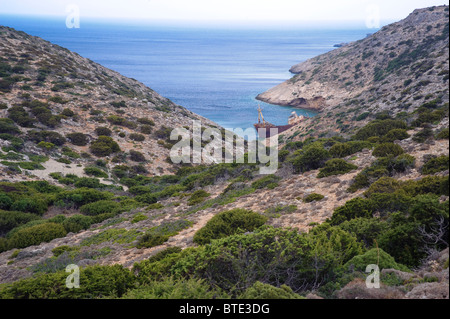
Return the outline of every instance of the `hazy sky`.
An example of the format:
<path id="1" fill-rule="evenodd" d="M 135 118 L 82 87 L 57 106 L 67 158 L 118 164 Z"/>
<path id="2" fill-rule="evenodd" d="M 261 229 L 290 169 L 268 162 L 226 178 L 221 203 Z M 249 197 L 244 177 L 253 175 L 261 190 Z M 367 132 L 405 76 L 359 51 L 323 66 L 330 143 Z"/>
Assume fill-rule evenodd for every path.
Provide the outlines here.
<path id="1" fill-rule="evenodd" d="M 288 0 L 0 0 L 0 14 L 48 15 L 57 16 L 66 16 L 66 6 L 73 4 L 78 6 L 81 18 L 85 17 L 90 18 L 95 17 L 108 18 L 156 20 L 183 20 L 206 21 L 210 20 L 271 21 L 295 21 L 299 22 L 333 20 L 351 20 L 362 21 L 366 20 L 368 15 L 379 13 L 380 20 L 399 20 L 405 17 L 414 9 L 437 5 L 448 4 L 449 1 L 439 0 Z"/>

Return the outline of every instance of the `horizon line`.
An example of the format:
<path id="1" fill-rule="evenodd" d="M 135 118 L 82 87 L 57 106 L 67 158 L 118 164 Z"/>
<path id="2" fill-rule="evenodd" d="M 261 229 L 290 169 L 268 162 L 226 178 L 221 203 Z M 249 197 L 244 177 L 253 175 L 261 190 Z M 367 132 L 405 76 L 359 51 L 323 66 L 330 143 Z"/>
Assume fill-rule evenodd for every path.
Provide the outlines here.
<path id="1" fill-rule="evenodd" d="M 194 19 L 149 19 L 137 18 L 115 17 L 101 17 L 87 16 L 81 18 L 81 22 L 85 21 L 89 24 L 104 24 L 104 23 L 121 25 L 123 24 L 139 26 L 153 26 L 157 25 L 172 26 L 181 26 L 185 25 L 196 26 L 207 26 L 230 27 L 245 26 L 249 27 L 253 26 L 262 27 L 266 26 L 275 27 L 288 27 L 292 26 L 305 27 L 335 26 L 342 27 L 358 27 L 365 28 L 372 31 L 379 29 L 379 28 L 367 28 L 363 19 L 353 19 L 343 20 L 341 19 L 329 20 L 270 20 L 252 19 L 248 20 L 240 19 L 222 19 L 218 20 Z M 15 13 L 0 13 L 0 17 L 19 18 L 30 18 L 44 20 L 65 20 L 67 16 L 61 15 L 19 14 Z M 380 28 L 386 25 L 392 23 L 399 21 L 391 19 L 380 19 Z M 1 20 L 0 18 L 0 25 L 4 25 Z"/>

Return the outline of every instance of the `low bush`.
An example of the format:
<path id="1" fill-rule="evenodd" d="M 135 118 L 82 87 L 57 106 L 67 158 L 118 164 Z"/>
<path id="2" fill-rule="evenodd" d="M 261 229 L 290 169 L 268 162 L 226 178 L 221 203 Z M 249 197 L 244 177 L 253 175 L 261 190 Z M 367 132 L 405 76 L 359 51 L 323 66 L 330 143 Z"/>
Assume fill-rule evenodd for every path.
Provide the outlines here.
<path id="1" fill-rule="evenodd" d="M 317 177 L 319 178 L 323 178 L 329 176 L 335 175 L 339 175 L 347 173 L 358 168 L 357 166 L 349 163 L 344 160 L 340 159 L 333 159 L 326 162 L 324 167 L 320 169 L 320 171 Z"/>
<path id="2" fill-rule="evenodd" d="M 131 133 L 129 136 L 129 137 L 131 140 L 141 142 L 145 140 L 145 136 L 141 134 L 135 133 Z"/>
<path id="3" fill-rule="evenodd" d="M 371 137 L 377 137 L 382 138 L 392 130 L 395 129 L 407 129 L 407 126 L 405 122 L 400 120 L 384 119 L 386 120 L 376 120 L 371 122 L 364 127 L 359 130 L 353 137 L 354 140 L 367 140 Z"/>
<path id="4" fill-rule="evenodd" d="M 28 139 L 36 143 L 38 143 L 42 142 L 42 141 L 51 143 L 57 146 L 61 146 L 65 144 L 67 139 L 60 134 L 56 132 L 52 131 L 40 131 L 32 130 L 27 133 L 27 135 Z"/>
<path id="5" fill-rule="evenodd" d="M 253 300 L 260 299 L 268 300 L 289 299 L 303 299 L 305 298 L 293 292 L 291 288 L 283 284 L 280 288 L 275 287 L 271 285 L 262 283 L 258 281 L 254 285 L 244 291 L 246 292 L 239 296 L 239 299 Z"/>
<path id="6" fill-rule="evenodd" d="M 132 150 L 131 149 L 129 153 L 130 155 L 130 159 L 135 162 L 145 162 L 146 160 L 145 156 L 140 152 L 138 151 Z"/>
<path id="7" fill-rule="evenodd" d="M 425 128 L 413 135 L 413 138 L 412 138 L 415 142 L 422 143 L 426 141 L 434 136 L 433 131 L 429 128 Z"/>
<path id="8" fill-rule="evenodd" d="M 281 179 L 280 177 L 273 175 L 268 175 L 266 176 L 261 178 L 252 183 L 251 187 L 255 189 L 262 189 L 264 188 L 273 189 L 277 187 L 278 187 L 278 183 Z"/>
<path id="9" fill-rule="evenodd" d="M 443 171 L 449 170 L 449 156 L 445 155 L 440 156 L 432 158 L 427 161 L 422 168 L 422 173 L 425 174 L 432 174 Z"/>
<path id="10" fill-rule="evenodd" d="M 140 237 L 136 246 L 138 248 L 150 248 L 161 245 L 167 241 L 170 237 L 174 236 L 184 229 L 188 228 L 192 226 L 192 222 L 185 220 L 178 220 L 171 222 L 164 222 L 158 226 L 154 227 L 146 232 L 142 237 Z"/>
<path id="11" fill-rule="evenodd" d="M 341 143 L 337 143 L 332 146 L 329 151 L 330 155 L 336 158 L 341 158 L 349 156 L 361 151 L 366 148 L 369 149 L 372 147 L 370 143 L 365 141 L 349 141 L 351 142 Z"/>
<path id="12" fill-rule="evenodd" d="M 401 146 L 398 145 L 393 143 L 383 143 L 379 145 L 373 150 L 373 156 L 380 157 L 384 157 L 391 156 L 395 157 L 400 155 L 404 153 L 404 151 Z"/>
<path id="13" fill-rule="evenodd" d="M 195 191 L 191 196 L 188 201 L 188 205 L 191 206 L 197 205 L 198 204 L 204 202 L 204 200 L 210 196 L 211 194 L 203 190 L 197 190 L 199 191 Z"/>
<path id="14" fill-rule="evenodd" d="M 129 290 L 121 299 L 150 299 L 154 300 L 163 299 L 187 299 L 191 300 L 202 299 L 218 299 L 227 298 L 227 295 L 220 291 L 212 288 L 211 287 L 206 280 L 193 278 L 187 279 L 180 279 L 167 278 L 159 280 L 148 282 L 145 286 Z"/>
<path id="15" fill-rule="evenodd" d="M 110 155 L 121 151 L 119 146 L 111 137 L 103 136 L 99 136 L 98 139 L 92 142 L 90 148 L 91 153 L 99 157 L 105 157 Z"/>
<path id="16" fill-rule="evenodd" d="M 104 200 L 108 200 L 114 196 L 108 192 L 104 192 L 94 189 L 84 188 L 80 188 L 75 190 L 62 191 L 56 196 L 56 200 L 61 202 L 69 206 L 73 206 L 78 208 L 84 205 L 95 202 Z"/>
<path id="17" fill-rule="evenodd" d="M 31 221 L 41 219 L 35 214 L 24 212 L 4 211 L 0 210 L 0 236 L 4 236 L 11 230 L 21 225 L 23 225 Z M 1 194 L 0 195 L 0 202 L 1 200 Z"/>
<path id="18" fill-rule="evenodd" d="M 235 234 L 240 231 L 251 231 L 264 225 L 268 219 L 268 218 L 257 213 L 242 209 L 235 209 L 223 212 L 215 216 L 202 228 L 194 235 L 194 242 L 200 245 L 208 244 L 214 239 L 220 239 Z"/>
<path id="19" fill-rule="evenodd" d="M 98 127 L 95 129 L 95 133 L 99 136 L 106 136 L 110 137 L 112 134 L 112 132 L 109 128 L 105 127 Z"/>
<path id="20" fill-rule="evenodd" d="M 89 299 L 109 297 L 109 298 L 120 297 L 135 285 L 135 278 L 129 270 L 120 265 L 104 266 L 100 266 L 96 265 L 80 269 L 80 289 L 70 289 L 66 287 L 66 279 L 69 274 L 64 271 L 48 274 L 43 274 L 33 278 L 23 279 L 7 285 L 0 288 L 0 299 L 7 299 Z"/>
<path id="21" fill-rule="evenodd" d="M 36 196 L 32 197 L 23 197 L 15 201 L 11 206 L 11 210 L 15 211 L 19 211 L 23 212 L 36 214 L 38 215 L 42 215 L 46 212 L 48 207 L 47 202 L 43 199 Z"/>
<path id="22" fill-rule="evenodd" d="M 344 268 L 349 269 L 351 266 L 354 271 L 358 271 L 365 272 L 368 265 L 379 265 L 380 270 L 385 269 L 395 269 L 406 272 L 411 271 L 405 266 L 397 263 L 392 256 L 387 253 L 381 249 L 374 248 L 361 255 L 359 255 L 354 257 L 344 265 Z"/>
<path id="23" fill-rule="evenodd" d="M 397 140 L 402 140 L 406 139 L 410 137 L 410 135 L 408 134 L 406 129 L 394 129 L 390 131 L 387 134 L 381 138 L 382 142 L 388 142 L 392 143 Z"/>
<path id="24" fill-rule="evenodd" d="M 120 208 L 120 204 L 117 202 L 109 200 L 101 200 L 88 204 L 86 204 L 80 207 L 80 211 L 84 214 L 91 216 L 94 216 L 106 213 L 117 213 Z"/>
<path id="25" fill-rule="evenodd" d="M 371 203 L 367 200 L 359 197 L 346 202 L 343 206 L 336 208 L 330 220 L 330 225 L 338 225 L 346 221 L 358 218 L 372 218 L 373 212 Z"/>
<path id="26" fill-rule="evenodd" d="M 88 229 L 91 225 L 93 223 L 93 219 L 91 217 L 82 215 L 74 215 L 64 220 L 63 225 L 65 229 L 68 233 L 78 233 L 79 231 Z"/>
<path id="27" fill-rule="evenodd" d="M 88 175 L 97 177 L 102 178 L 107 178 L 109 177 L 107 173 L 101 169 L 96 167 L 85 167 L 84 170 L 84 172 Z"/>
<path id="28" fill-rule="evenodd" d="M 0 118 L 0 133 L 5 133 L 15 135 L 20 133 L 20 129 L 14 124 L 14 121 L 8 118 Z"/>
<path id="29" fill-rule="evenodd" d="M 331 156 L 329 152 L 325 149 L 322 143 L 318 142 L 314 142 L 306 146 L 304 146 L 302 150 L 300 150 L 298 156 L 294 157 L 292 161 L 294 168 L 296 172 L 304 172 L 321 168 L 325 163 Z"/>
<path id="30" fill-rule="evenodd" d="M 77 133 L 71 133 L 66 135 L 66 136 L 72 144 L 79 146 L 85 146 L 88 144 L 89 140 L 88 136 L 82 133 L 81 133 L 75 132 Z"/>
<path id="31" fill-rule="evenodd" d="M 447 139 L 448 141 L 449 137 L 449 128 L 445 128 L 436 135 L 436 139 L 438 140 Z"/>
<path id="32" fill-rule="evenodd" d="M 147 134 L 147 135 L 152 133 L 153 129 L 152 126 L 148 125 L 142 125 L 140 128 L 140 132 L 143 134 Z"/>
<path id="33" fill-rule="evenodd" d="M 320 194 L 314 193 L 311 194 L 306 196 L 303 200 L 306 203 L 310 203 L 316 201 L 320 201 L 325 198 L 325 196 Z"/>
<path id="34" fill-rule="evenodd" d="M 19 248 L 23 248 L 35 245 L 38 245 L 43 242 L 48 242 L 54 239 L 58 238 L 65 237 L 67 233 L 63 226 L 61 224 L 51 223 L 45 223 L 18 230 L 10 239 L 10 243 L 12 247 Z"/>

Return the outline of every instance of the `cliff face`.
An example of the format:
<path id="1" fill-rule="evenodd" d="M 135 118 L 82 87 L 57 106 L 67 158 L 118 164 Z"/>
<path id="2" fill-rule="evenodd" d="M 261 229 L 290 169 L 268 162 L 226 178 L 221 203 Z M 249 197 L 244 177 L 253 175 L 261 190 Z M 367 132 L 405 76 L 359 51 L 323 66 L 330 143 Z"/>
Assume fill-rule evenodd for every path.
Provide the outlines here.
<path id="1" fill-rule="evenodd" d="M 291 67 L 291 72 L 296 74 L 293 78 L 259 95 L 257 99 L 273 104 L 291 106 L 319 111 L 322 118 L 337 120 L 336 114 L 347 113 L 347 119 L 354 119 L 365 112 L 374 113 L 387 110 L 393 114 L 403 111 L 411 112 L 424 103 L 424 100 L 438 98 L 444 103 L 448 102 L 449 38 L 448 5 L 416 10 L 403 20 L 386 26 L 376 33 L 366 38 L 346 45 Z M 329 122 L 330 128 L 343 130 L 335 123 Z"/>
<path id="2" fill-rule="evenodd" d="M 131 166 L 141 165 L 147 170 L 149 175 L 158 175 L 172 171 L 172 164 L 165 160 L 169 155 L 168 135 L 173 128 L 192 125 L 192 120 L 200 120 L 204 125 L 215 126 L 212 122 L 193 113 L 163 97 L 140 82 L 121 75 L 73 52 L 44 40 L 10 28 L 0 26 L 0 117 L 4 121 L 13 120 L 19 131 L 15 131 L 13 135 L 24 140 L 19 151 L 48 156 L 49 160 L 42 164 L 44 170 L 34 170 L 32 174 L 45 179 L 52 179 L 47 175 L 52 172 L 79 173 L 75 166 L 89 165 L 96 157 L 87 158 L 79 155 L 91 153 L 89 145 L 101 135 L 109 135 L 119 145 L 121 152 L 99 157 L 111 160 L 116 157 L 113 164 L 127 164 Z M 11 162 L 5 165 L 0 165 L 0 172 L 14 181 L 17 170 L 9 170 L 15 163 Z M 10 147 L 11 138 L 0 139 L 0 147 Z M 144 157 L 130 159 L 131 150 L 140 152 Z M 76 132 L 80 138 L 79 142 L 67 137 Z M 47 144 L 47 148 L 38 146 L 40 142 L 55 144 L 56 140 L 60 141 L 55 145 Z M 95 130 L 99 127 L 109 129 L 100 133 Z M 75 153 L 69 158 L 64 154 L 69 154 L 68 148 Z M 75 164 L 71 168 L 67 167 L 68 163 Z M 12 133 L 5 129 L 0 133 Z"/>

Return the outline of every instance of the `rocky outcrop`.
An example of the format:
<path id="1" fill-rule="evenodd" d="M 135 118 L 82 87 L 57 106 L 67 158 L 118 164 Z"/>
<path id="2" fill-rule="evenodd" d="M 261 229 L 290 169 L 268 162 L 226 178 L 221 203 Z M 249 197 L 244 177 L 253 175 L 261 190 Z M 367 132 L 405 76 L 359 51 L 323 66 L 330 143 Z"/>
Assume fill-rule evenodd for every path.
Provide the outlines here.
<path id="1" fill-rule="evenodd" d="M 311 121 L 297 127 L 302 132 L 308 128 L 316 132 L 338 130 L 342 134 L 356 126 L 365 124 L 364 119 L 355 121 L 362 114 L 368 112 L 372 114 L 383 111 L 388 111 L 394 115 L 400 112 L 412 112 L 425 102 L 438 99 L 443 103 L 449 102 L 448 85 L 449 73 L 449 26 L 448 22 L 449 6 L 441 6 L 415 10 L 405 20 L 385 26 L 379 31 L 361 40 L 347 44 L 328 52 L 293 66 L 290 71 L 296 75 L 289 80 L 257 96 L 259 100 L 269 103 L 319 111 L 319 120 Z"/>

